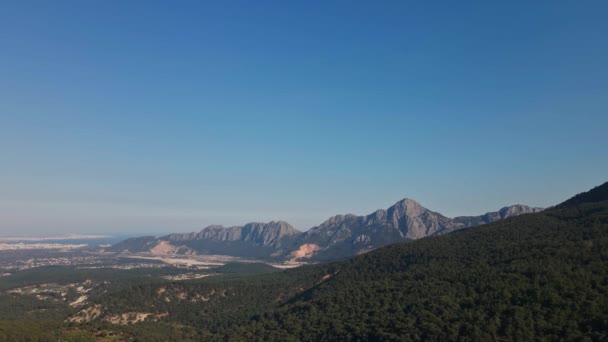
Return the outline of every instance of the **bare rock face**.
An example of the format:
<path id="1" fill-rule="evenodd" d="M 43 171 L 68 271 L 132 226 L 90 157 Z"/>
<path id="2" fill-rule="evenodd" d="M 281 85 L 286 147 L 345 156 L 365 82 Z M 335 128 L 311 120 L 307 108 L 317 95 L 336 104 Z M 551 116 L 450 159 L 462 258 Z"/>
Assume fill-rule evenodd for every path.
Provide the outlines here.
<path id="1" fill-rule="evenodd" d="M 544 208 L 531 207 L 524 205 L 518 205 L 514 205 L 501 208 L 499 211 L 493 212 L 489 212 L 485 214 L 478 216 L 462 216 L 454 218 L 453 221 L 460 228 L 466 228 L 486 224 L 500 220 L 525 214 L 540 212 Z"/>
<path id="2" fill-rule="evenodd" d="M 242 226 L 225 227 L 217 225 L 208 226 L 199 232 L 169 234 L 160 238 L 152 237 L 131 238 L 112 246 L 107 250 L 117 252 L 145 252 L 155 254 L 185 254 L 189 255 L 202 254 L 220 254 L 254 258 L 266 258 L 274 254 L 279 255 L 285 254 L 287 249 L 292 248 L 294 239 L 302 233 L 284 221 L 274 221 L 267 223 L 249 223 Z"/>
<path id="3" fill-rule="evenodd" d="M 496 212 L 492 212 L 479 216 L 449 218 L 428 209 L 411 199 L 406 198 L 402 200 L 385 210 L 381 209 L 365 216 L 358 216 L 350 214 L 334 216 L 319 225 L 300 235 L 297 239 L 297 246 L 313 244 L 319 247 L 308 258 L 316 257 L 320 260 L 328 260 L 349 257 L 389 244 L 401 241 L 420 239 L 428 236 L 444 234 L 456 230 L 480 225 L 523 214 L 537 212 L 543 210 L 522 205 L 516 205 L 503 208 Z"/>
<path id="4" fill-rule="evenodd" d="M 273 221 L 268 223 L 248 223 L 242 226 L 225 227 L 220 225 L 211 225 L 198 232 L 179 234 L 171 234 L 158 238 L 158 244 L 155 250 L 169 246 L 173 247 L 172 251 L 176 254 L 218 254 L 252 258 L 275 258 L 284 255 L 288 249 L 292 248 L 294 239 L 302 233 L 284 221 Z"/>
<path id="5" fill-rule="evenodd" d="M 448 218 L 425 208 L 415 201 L 410 199 L 404 199 L 387 209 L 381 209 L 365 216 L 358 216 L 350 214 L 333 216 L 318 226 L 312 228 L 298 237 L 298 245 L 313 244 L 319 246 L 314 252 L 322 259 L 332 259 L 352 256 L 384 245 L 401 241 L 416 239 L 457 228 Z"/>
<path id="6" fill-rule="evenodd" d="M 303 233 L 283 221 L 274 221 L 267 223 L 249 223 L 242 226 L 225 227 L 218 225 L 209 226 L 198 232 L 179 234 L 171 234 L 160 238 L 144 237 L 127 240 L 112 247 L 113 251 L 145 252 L 187 254 L 222 254 L 245 257 L 283 259 L 296 259 L 331 260 L 351 257 L 382 246 L 402 241 L 413 240 L 435 235 L 445 234 L 455 230 L 481 225 L 524 214 L 537 212 L 543 210 L 522 205 L 514 205 L 478 216 L 465 216 L 449 218 L 426 208 L 414 200 L 405 198 L 387 209 L 380 209 L 366 216 L 359 216 L 351 214 L 333 216 L 319 225 Z"/>
<path id="7" fill-rule="evenodd" d="M 312 257 L 314 254 L 319 248 L 317 245 L 313 244 L 304 244 L 300 246 L 290 254 L 293 260 L 299 259 L 308 258 Z"/>
<path id="8" fill-rule="evenodd" d="M 501 208 L 498 213 L 499 213 L 500 219 L 505 219 L 511 217 L 518 216 L 524 214 L 534 213 L 539 212 L 543 210 L 542 208 L 532 207 L 531 207 L 524 205 L 512 205 L 512 206 Z"/>
<path id="9" fill-rule="evenodd" d="M 438 213 L 433 212 L 423 207 L 418 203 L 410 199 L 404 199 L 388 209 L 387 214 L 390 219 L 388 223 L 399 230 L 406 239 L 416 239 L 432 235 L 448 230 L 453 230 L 455 226 L 450 219 Z"/>
<path id="10" fill-rule="evenodd" d="M 150 249 L 150 252 L 154 254 L 169 254 L 174 252 L 178 248 L 177 247 L 165 241 L 160 241 L 156 246 Z"/>
<path id="11" fill-rule="evenodd" d="M 226 227 L 215 225 L 206 227 L 200 233 L 178 234 L 171 234 L 166 238 L 170 241 L 186 241 L 199 240 L 222 241 L 244 241 L 251 242 L 257 245 L 265 247 L 280 247 L 283 239 L 302 234 L 288 223 L 283 221 L 273 221 L 268 223 L 249 223 L 243 226 Z"/>

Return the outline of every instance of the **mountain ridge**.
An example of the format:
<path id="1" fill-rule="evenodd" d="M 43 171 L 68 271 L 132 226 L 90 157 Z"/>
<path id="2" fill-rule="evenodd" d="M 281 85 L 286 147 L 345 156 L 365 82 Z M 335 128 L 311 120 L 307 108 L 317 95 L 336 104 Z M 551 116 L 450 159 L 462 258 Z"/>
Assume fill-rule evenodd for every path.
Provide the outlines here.
<path id="1" fill-rule="evenodd" d="M 225 227 L 221 225 L 211 225 L 204 228 L 198 233 L 194 232 L 181 234 L 176 232 L 160 238 L 173 242 L 196 239 L 206 239 L 220 241 L 232 241 L 236 240 L 251 241 L 262 246 L 279 246 L 282 238 L 302 234 L 302 232 L 296 229 L 288 223 L 284 221 L 272 221 L 267 223 L 257 222 L 251 222 L 241 226 L 235 226 Z"/>
<path id="2" fill-rule="evenodd" d="M 426 208 L 416 201 L 408 198 L 404 198 L 386 209 L 380 209 L 367 215 L 359 216 L 351 214 L 334 216 L 305 232 L 296 239 L 299 246 L 285 258 L 302 259 L 308 259 L 316 261 L 325 261 L 344 258 L 363 253 L 373 249 L 397 242 L 420 239 L 429 236 L 444 234 L 457 230 L 489 223 L 502 219 L 529 213 L 540 212 L 542 208 L 535 208 L 519 204 L 505 207 L 495 212 L 489 212 L 479 216 L 462 216 L 454 218 L 450 218 Z"/>
<path id="3" fill-rule="evenodd" d="M 386 209 L 379 209 L 366 215 L 344 214 L 335 215 L 304 232 L 298 230 L 285 221 L 252 222 L 239 226 L 210 225 L 197 232 L 167 234 L 158 238 L 148 237 L 130 238 L 113 246 L 107 251 L 120 252 L 148 252 L 156 254 L 222 254 L 242 257 L 266 259 L 300 261 L 325 261 L 345 258 L 364 253 L 382 246 L 403 241 L 415 240 L 429 236 L 444 234 L 457 230 L 494 222 L 498 220 L 523 214 L 537 212 L 543 209 L 518 204 L 501 208 L 497 211 L 477 216 L 462 216 L 450 218 L 426 208 L 413 199 L 404 198 Z"/>

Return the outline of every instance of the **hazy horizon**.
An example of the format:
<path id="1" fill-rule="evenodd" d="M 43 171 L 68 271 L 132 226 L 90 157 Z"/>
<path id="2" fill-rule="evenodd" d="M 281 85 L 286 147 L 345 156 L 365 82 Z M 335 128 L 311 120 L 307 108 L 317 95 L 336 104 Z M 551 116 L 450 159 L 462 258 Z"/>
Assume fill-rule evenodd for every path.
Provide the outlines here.
<path id="1" fill-rule="evenodd" d="M 155 234 L 195 231 L 213 223 L 228 226 L 283 219 L 303 231 L 337 214 L 368 214 L 406 197 L 446 216 L 478 215 L 516 203 L 545 208 L 606 181 L 608 170 L 606 151 L 608 72 L 606 65 L 608 27 L 606 2 L 572 3 L 538 2 L 420 4 L 395 2 L 389 3 L 310 2 L 302 3 L 236 2 L 226 3 L 92 2 L 60 1 L 0 3 L 1 36 L 0 83 L 0 235 L 87 234 Z"/>
<path id="2" fill-rule="evenodd" d="M 222 225 L 227 227 L 234 226 L 241 226 L 248 223 L 255 222 L 285 221 L 291 224 L 297 229 L 301 231 L 306 231 L 311 228 L 320 224 L 327 219 L 335 215 L 348 214 L 353 214 L 361 216 L 370 214 L 379 209 L 386 209 L 397 202 L 394 202 L 389 205 L 373 209 L 366 212 L 340 212 L 329 215 L 322 220 L 304 227 L 300 227 L 287 220 L 270 218 L 265 220 L 247 220 L 231 224 L 225 224 L 216 222 L 199 225 L 195 227 L 179 229 L 178 227 L 170 227 L 166 229 L 150 229 L 142 231 L 135 230 L 119 231 L 106 230 L 94 231 L 87 233 L 82 233 L 58 230 L 61 232 L 51 233 L 47 231 L 41 231 L 38 233 L 17 233 L 19 232 L 10 233 L 10 230 L 4 230 L 0 237 L 25 237 L 29 236 L 38 237 L 47 237 L 60 236 L 77 235 L 82 234 L 85 238 L 94 237 L 129 236 L 150 235 L 159 236 L 171 233 L 185 233 L 194 231 L 198 231 L 210 225 Z M 531 205 L 523 203 L 511 203 L 496 208 L 481 212 L 473 213 L 465 213 L 454 215 L 446 215 L 448 217 L 453 218 L 459 216 L 475 216 L 484 214 L 488 212 L 497 211 L 503 207 L 519 204 L 528 205 L 531 207 L 537 207 L 546 208 L 558 204 L 577 193 L 573 193 L 566 197 L 553 203 L 545 205 Z M 426 208 L 444 215 L 443 211 L 428 207 Z"/>

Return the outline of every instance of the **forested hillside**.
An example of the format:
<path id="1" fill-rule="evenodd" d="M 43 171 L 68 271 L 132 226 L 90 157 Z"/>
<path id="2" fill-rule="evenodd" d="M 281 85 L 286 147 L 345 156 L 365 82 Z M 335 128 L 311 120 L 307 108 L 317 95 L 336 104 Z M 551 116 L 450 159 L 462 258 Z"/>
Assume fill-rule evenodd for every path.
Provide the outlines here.
<path id="1" fill-rule="evenodd" d="M 566 337 L 570 339 L 600 341 L 608 339 L 608 202 L 577 205 L 510 219 L 482 227 L 388 247 L 351 260 L 343 265 L 337 275 L 330 280 L 301 294 L 279 309 L 256 318 L 252 322 L 226 334 L 241 340 L 373 340 L 401 339 L 408 340 L 534 340 L 538 338 L 556 340 Z"/>
<path id="2" fill-rule="evenodd" d="M 584 203 L 590 203 L 606 201 L 608 198 L 608 182 L 606 182 L 601 185 L 594 188 L 586 192 L 580 193 L 566 201 L 556 207 L 564 207 L 573 206 Z"/>

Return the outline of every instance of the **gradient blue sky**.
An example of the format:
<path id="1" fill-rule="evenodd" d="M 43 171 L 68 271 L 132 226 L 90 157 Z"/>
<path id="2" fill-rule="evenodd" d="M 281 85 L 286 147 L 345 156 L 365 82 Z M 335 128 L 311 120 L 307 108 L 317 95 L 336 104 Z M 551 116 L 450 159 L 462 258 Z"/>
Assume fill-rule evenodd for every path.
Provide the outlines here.
<path id="1" fill-rule="evenodd" d="M 366 214 L 408 196 L 448 216 L 478 214 L 516 203 L 546 207 L 608 180 L 608 1 L 451 1 L 431 3 L 423 1 L 269 1 L 1 1 L 0 6 L 0 234 L 104 233 L 108 232 L 153 233 L 196 230 L 213 223 L 226 225 L 282 219 L 304 230 L 337 213 Z"/>

